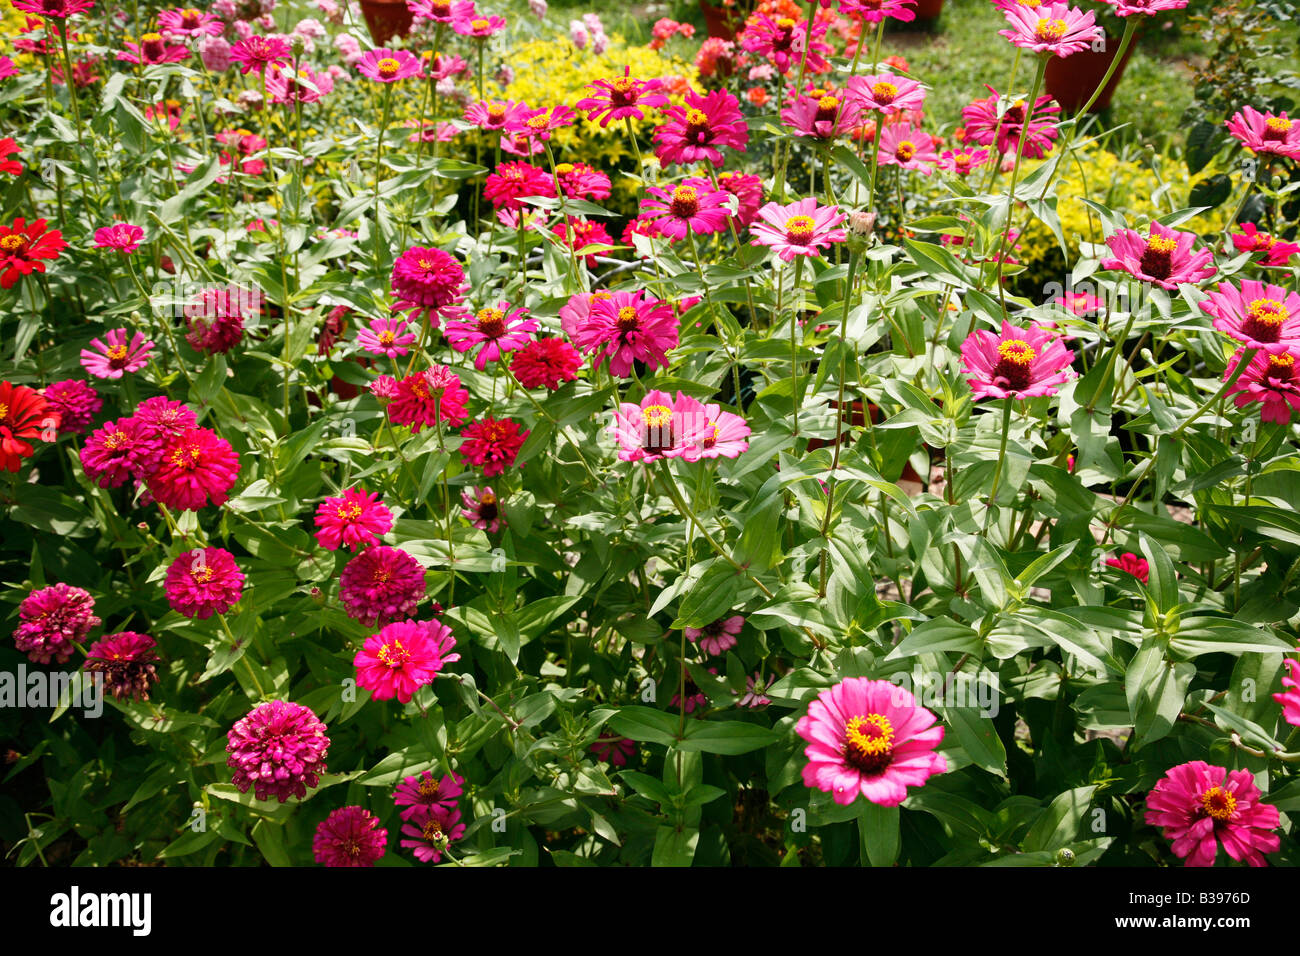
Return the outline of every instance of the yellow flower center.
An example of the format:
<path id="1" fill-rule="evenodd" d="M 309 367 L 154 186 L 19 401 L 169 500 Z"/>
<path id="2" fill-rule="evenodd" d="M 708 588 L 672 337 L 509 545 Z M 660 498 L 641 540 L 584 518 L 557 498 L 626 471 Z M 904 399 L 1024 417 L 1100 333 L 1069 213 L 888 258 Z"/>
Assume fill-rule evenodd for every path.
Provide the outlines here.
<path id="1" fill-rule="evenodd" d="M 895 84 L 886 81 L 882 81 L 872 85 L 872 94 L 877 100 L 888 103 L 898 94 L 898 88 Z"/>
<path id="2" fill-rule="evenodd" d="M 694 187 L 686 186 L 678 186 L 673 193 L 670 207 L 673 215 L 680 218 L 688 218 L 695 215 L 699 209 L 698 192 Z"/>
<path id="3" fill-rule="evenodd" d="M 399 71 L 401 65 L 397 59 L 385 57 L 379 60 L 376 65 L 377 70 L 383 77 L 391 77 L 396 75 Z"/>
<path id="4" fill-rule="evenodd" d="M 1288 380 L 1294 379 L 1295 359 L 1293 355 L 1287 353 L 1282 355 L 1270 355 L 1267 376 L 1274 378 Z"/>
<path id="5" fill-rule="evenodd" d="M 160 33 L 146 33 L 141 38 L 141 43 L 158 43 L 163 39 Z"/>
<path id="6" fill-rule="evenodd" d="M 687 110 L 686 115 L 688 126 L 695 129 L 707 129 L 709 124 L 708 116 L 704 111 L 692 108 Z"/>
<path id="7" fill-rule="evenodd" d="M 15 235 L 7 235 L 0 239 L 0 250 L 7 252 L 12 252 L 16 251 L 22 247 L 24 242 L 23 236 Z"/>
<path id="8" fill-rule="evenodd" d="M 488 30 L 490 27 L 490 22 L 485 19 L 477 19 L 472 21 L 471 22 L 471 28 L 476 32 L 482 32 Z"/>
<path id="9" fill-rule="evenodd" d="M 200 583 L 208 583 L 213 577 L 215 572 L 209 567 L 201 567 L 192 571 L 192 576 L 194 580 Z"/>
<path id="10" fill-rule="evenodd" d="M 108 451 L 116 451 L 124 445 L 128 443 L 129 439 L 125 432 L 117 430 L 106 437 L 104 441 L 104 448 Z"/>
<path id="11" fill-rule="evenodd" d="M 349 502 L 349 503 L 340 504 L 337 509 L 337 517 L 343 520 L 355 520 L 361 516 L 362 510 L 356 503 Z"/>
<path id="12" fill-rule="evenodd" d="M 128 352 L 126 345 L 116 345 L 107 349 L 106 355 L 112 361 L 117 362 L 126 359 Z"/>
<path id="13" fill-rule="evenodd" d="M 539 131 L 546 129 L 549 123 L 549 113 L 545 113 L 531 118 L 527 120 L 527 124 L 532 130 Z"/>
<path id="14" fill-rule="evenodd" d="M 910 141 L 905 140 L 898 143 L 895 149 L 895 153 L 897 157 L 904 162 L 910 161 L 913 157 L 917 148 L 914 143 Z"/>
<path id="15" fill-rule="evenodd" d="M 1171 253 L 1177 248 L 1177 240 L 1172 237 L 1168 237 L 1157 235 L 1152 235 L 1147 239 L 1146 248 L 1151 251 L 1158 253 Z"/>
<path id="16" fill-rule="evenodd" d="M 566 162 L 558 164 L 555 168 L 556 173 L 560 175 L 566 175 L 572 173 L 575 168 L 574 164 Z"/>
<path id="17" fill-rule="evenodd" d="M 1252 322 L 1271 327 L 1278 327 L 1289 318 L 1289 312 L 1281 302 L 1273 299 L 1258 299 L 1253 301 L 1248 305 L 1247 313 Z"/>
<path id="18" fill-rule="evenodd" d="M 1044 18 L 1037 21 L 1035 32 L 1036 38 L 1041 41 L 1052 42 L 1060 40 L 1067 31 L 1067 22 L 1062 19 L 1050 19 Z"/>
<path id="19" fill-rule="evenodd" d="M 639 324 L 637 309 L 631 306 L 624 306 L 618 310 L 616 324 L 619 331 L 625 334 L 637 329 Z"/>
<path id="20" fill-rule="evenodd" d="M 877 774 L 889 764 L 892 753 L 894 738 L 894 729 L 889 719 L 882 714 L 872 713 L 864 716 L 855 716 L 848 721 L 845 727 L 845 759 L 854 768 L 868 774 Z"/>
<path id="21" fill-rule="evenodd" d="M 1265 126 L 1270 132 L 1283 133 L 1288 132 L 1292 126 L 1292 121 L 1284 117 L 1270 117 L 1266 119 Z"/>
<path id="22" fill-rule="evenodd" d="M 6 419 L 9 409 L 7 404 L 0 403 L 0 422 L 2 422 Z"/>
<path id="23" fill-rule="evenodd" d="M 806 215 L 796 215 L 788 218 L 785 225 L 787 240 L 793 243 L 806 245 L 812 238 L 816 225 L 813 217 Z"/>
<path id="24" fill-rule="evenodd" d="M 1236 813 L 1237 800 L 1233 794 L 1215 785 L 1201 795 L 1201 803 L 1206 814 L 1216 820 L 1228 820 Z"/>
<path id="25" fill-rule="evenodd" d="M 426 798 L 433 798 L 437 796 L 440 791 L 440 781 L 431 777 L 427 779 L 422 779 L 418 786 L 418 792 L 421 797 Z"/>
<path id="26" fill-rule="evenodd" d="M 494 308 L 483 308 L 477 314 L 477 327 L 480 332 L 490 337 L 498 337 L 505 333 L 504 311 Z"/>
<path id="27" fill-rule="evenodd" d="M 395 337 L 393 331 L 385 330 L 378 335 L 378 340 L 381 345 L 391 345 L 395 341 Z"/>
<path id="28" fill-rule="evenodd" d="M 836 96 L 824 95 L 818 101 L 818 108 L 820 112 L 829 112 L 833 113 L 838 110 L 839 104 L 839 100 Z"/>
<path id="29" fill-rule="evenodd" d="M 670 408 L 660 405 L 652 405 L 643 408 L 643 418 L 646 425 L 652 428 L 664 428 L 671 424 L 672 412 Z"/>
<path id="30" fill-rule="evenodd" d="M 1035 351 L 1026 341 L 1014 339 L 1001 342 L 998 347 L 998 353 L 1000 358 L 1006 361 L 1017 365 L 1026 366 L 1032 362 L 1036 355 Z"/>
<path id="31" fill-rule="evenodd" d="M 796 22 L 793 18 L 781 18 L 776 21 L 778 27 L 783 30 L 790 30 L 795 26 Z"/>
<path id="32" fill-rule="evenodd" d="M 395 640 L 385 644 L 379 649 L 377 656 L 380 662 L 393 669 L 399 668 L 409 660 L 411 655 L 403 646 L 400 641 Z"/>

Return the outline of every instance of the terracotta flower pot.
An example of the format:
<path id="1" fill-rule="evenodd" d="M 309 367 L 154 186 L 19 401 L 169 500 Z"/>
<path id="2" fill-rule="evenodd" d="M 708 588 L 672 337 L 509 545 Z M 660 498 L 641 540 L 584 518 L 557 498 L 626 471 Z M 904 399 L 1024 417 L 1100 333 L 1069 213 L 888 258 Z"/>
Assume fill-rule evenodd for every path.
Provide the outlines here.
<path id="1" fill-rule="evenodd" d="M 404 35 L 410 30 L 413 20 L 413 15 L 404 0 L 360 0 L 362 12 L 373 41 L 378 46 L 384 46 L 393 36 Z"/>
<path id="2" fill-rule="evenodd" d="M 1120 42 L 1119 38 L 1107 35 L 1105 52 L 1095 52 L 1089 48 L 1065 58 L 1051 57 L 1047 64 L 1045 76 L 1045 90 L 1067 111 L 1077 110 L 1086 103 L 1103 79 L 1118 51 Z M 1117 69 L 1089 112 L 1096 113 L 1108 108 L 1136 44 L 1131 43 Z"/>
<path id="3" fill-rule="evenodd" d="M 914 9 L 917 20 L 933 20 L 939 17 L 943 8 L 944 0 L 917 0 Z"/>
<path id="4" fill-rule="evenodd" d="M 734 40 L 735 32 L 730 22 L 730 11 L 714 5 L 706 0 L 700 0 L 700 7 L 705 19 L 707 31 L 710 37 L 716 37 L 726 40 Z"/>

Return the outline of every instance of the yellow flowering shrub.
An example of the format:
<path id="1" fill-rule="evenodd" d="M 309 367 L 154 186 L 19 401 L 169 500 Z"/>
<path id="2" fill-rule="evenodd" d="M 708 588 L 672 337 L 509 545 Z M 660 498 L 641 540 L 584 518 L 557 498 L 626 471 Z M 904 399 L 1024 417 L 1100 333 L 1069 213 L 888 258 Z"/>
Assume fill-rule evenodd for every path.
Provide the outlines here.
<path id="1" fill-rule="evenodd" d="M 1056 179 L 1057 211 L 1063 235 L 1069 249 L 1068 261 L 1078 259 L 1080 241 L 1100 242 L 1103 234 L 1100 217 L 1082 201 L 1085 197 L 1125 215 L 1133 227 L 1146 220 L 1189 206 L 1188 197 L 1193 182 L 1182 163 L 1163 163 L 1161 169 L 1173 179 L 1168 194 L 1157 201 L 1153 199 L 1163 182 L 1147 164 L 1125 160 L 1098 146 L 1081 151 L 1078 162 L 1071 161 Z M 1058 246 L 1050 228 L 1035 216 L 1024 229 L 1019 242 L 1017 257 L 1030 266 L 1051 255 Z M 1217 231 L 1225 225 L 1231 214 L 1230 204 L 1226 203 L 1179 225 L 1180 230 L 1202 233 Z M 1042 161 L 1025 161 L 1025 172 L 1042 165 Z"/>
<path id="2" fill-rule="evenodd" d="M 18 36 L 24 29 L 26 25 L 26 14 L 14 8 L 9 0 L 0 0 L 0 52 L 7 52 L 12 49 L 12 38 Z"/>

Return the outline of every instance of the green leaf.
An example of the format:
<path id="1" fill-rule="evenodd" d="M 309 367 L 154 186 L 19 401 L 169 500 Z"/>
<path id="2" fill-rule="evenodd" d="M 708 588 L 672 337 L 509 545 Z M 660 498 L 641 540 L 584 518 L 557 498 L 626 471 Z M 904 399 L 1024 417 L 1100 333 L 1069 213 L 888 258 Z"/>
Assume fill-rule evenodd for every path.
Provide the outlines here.
<path id="1" fill-rule="evenodd" d="M 699 827 L 682 827 L 660 826 L 657 831 L 651 862 L 653 867 L 690 867 L 694 857 L 699 838 Z"/>
<path id="2" fill-rule="evenodd" d="M 1195 674 L 1196 667 L 1189 663 L 1175 664 L 1165 659 L 1164 645 L 1155 637 L 1148 637 L 1130 662 L 1125 677 L 1125 691 L 1136 739 L 1129 745 L 1133 750 L 1166 736 L 1172 728 L 1183 706 L 1190 681 Z"/>
<path id="3" fill-rule="evenodd" d="M 672 746 L 678 742 L 679 716 L 642 706 L 626 706 L 608 720 L 608 724 L 612 730 L 635 741 L 642 741 Z"/>
<path id="4" fill-rule="evenodd" d="M 886 661 L 938 651 L 949 651 L 965 653 L 977 653 L 981 645 L 978 634 L 974 629 L 948 618 L 935 618 L 917 627 L 885 657 Z"/>
<path id="5" fill-rule="evenodd" d="M 1032 826 L 1021 844 L 1022 849 L 1026 851 L 1055 850 L 1073 841 L 1076 837 L 1098 786 L 1092 785 L 1067 791 L 1057 796 Z"/>
<path id="6" fill-rule="evenodd" d="M 716 558 L 699 578 L 686 592 L 680 602 L 677 617 L 672 626 L 675 630 L 688 627 L 702 628 L 727 615 L 735 605 L 741 589 L 743 579 L 732 565 L 721 558 Z"/>
<path id="7" fill-rule="evenodd" d="M 777 741 L 778 735 L 767 727 L 740 721 L 702 721 L 694 720 L 687 723 L 685 736 L 679 747 L 684 751 L 702 751 L 710 753 L 733 755 L 745 753 L 773 744 Z"/>
<path id="8" fill-rule="evenodd" d="M 898 806 L 886 807 L 863 799 L 857 820 L 861 850 L 861 859 L 864 865 L 875 867 L 892 867 L 897 859 L 900 848 L 900 811 Z"/>

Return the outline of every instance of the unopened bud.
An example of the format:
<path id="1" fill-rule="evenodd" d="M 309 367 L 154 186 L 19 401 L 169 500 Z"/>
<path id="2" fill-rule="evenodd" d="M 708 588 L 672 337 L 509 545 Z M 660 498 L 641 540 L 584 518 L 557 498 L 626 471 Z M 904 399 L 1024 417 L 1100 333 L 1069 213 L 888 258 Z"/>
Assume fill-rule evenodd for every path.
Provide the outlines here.
<path id="1" fill-rule="evenodd" d="M 1075 859 L 1075 855 L 1073 851 L 1066 847 L 1058 849 L 1056 856 L 1056 865 L 1062 867 L 1069 867 L 1074 865 Z"/>
<path id="2" fill-rule="evenodd" d="M 848 243 L 850 251 L 859 253 L 865 250 L 873 233 L 876 220 L 876 213 L 857 209 L 849 214 L 847 223 Z"/>

